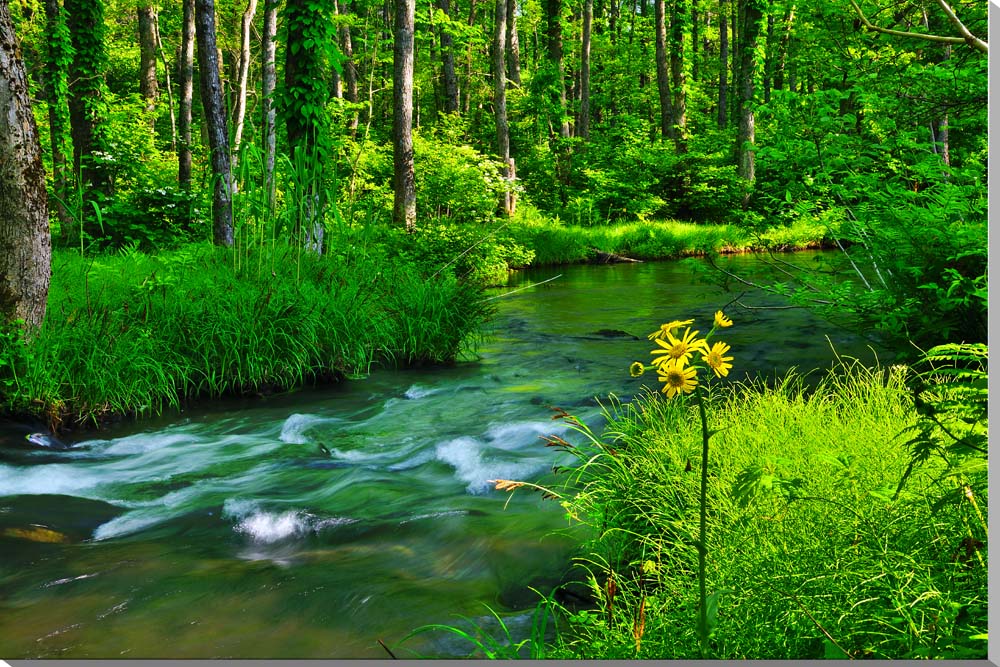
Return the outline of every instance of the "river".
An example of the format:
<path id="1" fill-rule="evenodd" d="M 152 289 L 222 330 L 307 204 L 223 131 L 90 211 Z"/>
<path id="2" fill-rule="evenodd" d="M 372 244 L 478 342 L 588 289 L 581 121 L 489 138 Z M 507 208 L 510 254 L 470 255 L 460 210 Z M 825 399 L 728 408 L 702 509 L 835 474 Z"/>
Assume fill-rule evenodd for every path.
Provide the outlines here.
<path id="1" fill-rule="evenodd" d="M 522 272 L 504 289 L 490 292 L 500 308 L 491 333 L 476 356 L 446 368 L 374 372 L 366 379 L 259 399 L 225 400 L 77 437 L 66 453 L 12 453 L 0 460 L 0 658 L 387 658 L 379 640 L 392 647 L 417 625 L 459 622 L 460 615 L 487 624 L 492 607 L 516 634 L 524 631 L 537 594 L 563 577 L 581 533 L 567 523 L 558 504 L 521 490 L 512 497 L 492 489 L 489 479 L 536 479 L 560 461 L 538 436 L 565 433 L 548 406 L 560 406 L 595 424 L 601 414 L 594 397 L 629 397 L 656 377 L 629 378 L 629 362 L 650 359 L 646 334 L 667 320 L 693 318 L 706 330 L 713 313 L 738 295 L 695 283 L 683 263 L 556 267 Z M 736 325 L 719 335 L 733 346 L 733 379 L 829 366 L 837 354 L 873 358 L 867 344 L 800 309 L 745 310 L 734 304 L 726 309 Z M 439 632 L 417 636 L 404 645 L 426 656 L 460 656 L 471 647 Z M 750 291 L 740 299 L 745 306 L 781 305 L 781 300 Z M 733 257 L 730 266 L 747 269 L 752 257 Z"/>

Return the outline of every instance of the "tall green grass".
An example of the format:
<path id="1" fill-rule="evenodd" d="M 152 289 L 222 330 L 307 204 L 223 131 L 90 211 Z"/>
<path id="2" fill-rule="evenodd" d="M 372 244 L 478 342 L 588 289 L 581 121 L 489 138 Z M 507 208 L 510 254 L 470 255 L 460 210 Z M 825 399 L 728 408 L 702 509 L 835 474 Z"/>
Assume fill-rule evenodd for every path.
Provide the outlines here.
<path id="1" fill-rule="evenodd" d="M 800 223 L 790 227 L 778 227 L 756 235 L 734 225 L 712 225 L 688 223 L 676 221 L 647 221 L 589 226 L 567 225 L 534 214 L 529 210 L 519 215 L 510 228 L 510 235 L 525 247 L 534 250 L 535 256 L 532 265 L 543 265 L 593 261 L 596 251 L 621 255 L 640 260 L 674 259 L 686 256 L 718 252 L 743 252 L 767 247 L 788 248 L 817 247 L 823 240 L 828 232 L 823 226 Z"/>
<path id="2" fill-rule="evenodd" d="M 811 389 L 795 374 L 775 386 L 754 383 L 712 391 L 709 421 L 714 434 L 709 468 L 707 570 L 709 613 L 714 619 L 708 657 L 724 659 L 907 658 L 985 658 L 987 610 L 985 480 L 978 480 L 978 503 L 941 487 L 955 484 L 943 460 L 929 460 L 910 476 L 902 493 L 896 494 L 912 454 L 901 434 L 919 420 L 900 367 L 872 370 L 853 364 L 834 370 Z M 653 392 L 625 405 L 613 400 L 606 409 L 607 427 L 599 437 L 580 425 L 577 442 L 559 445 L 577 456 L 581 465 L 542 485 L 558 492 L 569 516 L 592 526 L 593 536 L 579 556 L 581 578 L 594 596 L 590 607 L 563 611 L 568 621 L 548 657 L 602 659 L 699 659 L 697 552 L 701 433 L 694 402 L 668 401 Z"/>
<path id="3" fill-rule="evenodd" d="M 376 254 L 346 250 L 319 256 L 288 244 L 264 248 L 223 249 L 201 244 L 152 255 L 131 251 L 85 258 L 69 251 L 55 252 L 47 321 L 29 346 L 11 337 L 0 338 L 2 393 L 0 409 L 9 415 L 37 415 L 58 426 L 128 415 L 156 413 L 196 397 L 262 393 L 293 387 L 307 382 L 368 373 L 374 364 L 447 363 L 474 342 L 490 311 L 478 288 L 444 274 L 431 279 L 408 264 L 387 262 Z"/>

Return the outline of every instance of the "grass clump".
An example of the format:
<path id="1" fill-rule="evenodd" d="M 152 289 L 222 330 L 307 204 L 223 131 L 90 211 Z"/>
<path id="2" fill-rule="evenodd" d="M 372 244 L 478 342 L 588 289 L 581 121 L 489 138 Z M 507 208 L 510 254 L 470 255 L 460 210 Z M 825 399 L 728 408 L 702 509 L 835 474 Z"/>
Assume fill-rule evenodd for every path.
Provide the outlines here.
<path id="1" fill-rule="evenodd" d="M 446 273 L 430 278 L 411 264 L 384 262 L 378 255 L 341 253 L 318 256 L 290 247 L 235 252 L 202 244 L 153 255 L 130 251 L 84 258 L 70 251 L 56 252 L 47 321 L 29 345 L 14 336 L 0 337 L 0 407 L 6 414 L 40 416 L 55 428 L 123 416 L 156 413 L 195 397 L 267 393 L 319 380 L 332 380 L 368 372 L 375 363 L 406 365 L 449 362 L 472 343 L 490 313 L 479 288 Z"/>
<path id="2" fill-rule="evenodd" d="M 703 434 L 697 403 L 650 392 L 627 404 L 610 401 L 605 431 L 598 437 L 568 415 L 569 424 L 583 436 L 581 443 L 555 442 L 581 464 L 542 489 L 558 494 L 569 518 L 592 526 L 594 533 L 578 560 L 593 601 L 587 608 L 563 609 L 561 631 L 548 657 L 599 659 L 667 658 L 671 659 L 986 658 L 987 589 L 986 516 L 985 417 L 965 435 L 944 414 L 955 397 L 939 387 L 915 409 L 908 380 L 915 372 L 904 367 L 870 369 L 845 363 L 810 389 L 796 374 L 771 387 L 759 382 L 714 389 L 706 395 L 708 431 Z M 699 593 L 699 523 L 702 507 L 707 521 L 705 595 Z M 704 502 L 700 497 L 699 465 L 704 438 L 712 437 Z M 703 648 L 699 617 L 704 604 L 709 620 L 706 652 Z"/>
<path id="3" fill-rule="evenodd" d="M 743 252 L 766 248 L 792 249 L 820 246 L 828 232 L 823 227 L 802 222 L 770 229 L 761 234 L 755 234 L 740 226 L 725 224 L 699 224 L 669 220 L 657 221 L 643 220 L 586 226 L 562 224 L 559 220 L 545 219 L 527 206 L 512 222 L 509 233 L 516 242 L 534 252 L 532 266 L 592 261 L 598 252 L 620 255 L 641 260 L 657 260 L 723 252 Z"/>

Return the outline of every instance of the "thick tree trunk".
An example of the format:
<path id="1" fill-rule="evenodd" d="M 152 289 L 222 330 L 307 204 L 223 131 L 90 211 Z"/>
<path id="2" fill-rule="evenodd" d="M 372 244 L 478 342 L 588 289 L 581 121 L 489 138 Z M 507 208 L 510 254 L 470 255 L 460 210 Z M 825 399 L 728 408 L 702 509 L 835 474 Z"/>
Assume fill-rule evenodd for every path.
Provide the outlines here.
<path id="1" fill-rule="evenodd" d="M 454 41 L 449 28 L 441 28 L 441 52 L 444 83 L 444 107 L 446 114 L 459 113 L 459 85 L 455 67 Z M 449 0 L 438 0 L 438 5 L 444 14 L 450 16 Z"/>
<path id="2" fill-rule="evenodd" d="M 589 139 L 591 119 L 590 102 L 590 87 L 591 65 L 590 59 L 592 23 L 593 19 L 593 0 L 585 0 L 584 4 L 581 57 L 581 72 L 580 113 L 577 134 L 585 140 Z"/>
<path id="3" fill-rule="evenodd" d="M 211 153 L 211 163 L 214 186 L 213 191 L 213 239 L 216 245 L 233 245 L 232 195 L 234 191 L 230 161 L 229 143 L 225 117 L 224 98 L 220 73 L 219 53 L 216 45 L 215 0 L 196 0 L 195 16 L 199 63 L 201 97 Z"/>
<path id="4" fill-rule="evenodd" d="M 74 155 L 74 170 L 81 176 L 79 185 L 84 191 L 91 190 L 109 195 L 111 191 L 111 185 L 107 169 L 93 159 L 94 150 L 103 150 L 100 134 L 103 121 L 105 84 L 104 79 L 107 60 L 104 41 L 104 17 L 102 0 L 67 0 L 64 4 L 74 55 L 69 74 L 69 106 Z"/>
<path id="5" fill-rule="evenodd" d="M 520 44 L 517 26 L 517 0 L 507 0 L 507 45 L 509 57 L 508 80 L 518 86 L 522 86 L 521 71 Z"/>
<path id="6" fill-rule="evenodd" d="M 159 95 L 157 76 L 156 55 L 157 55 L 155 30 L 156 20 L 156 10 L 153 4 L 147 0 L 139 3 L 137 7 L 140 62 L 139 67 L 139 86 L 140 94 L 146 102 L 146 111 L 151 114 L 155 111 L 156 105 Z M 155 124 L 155 118 L 151 115 L 150 120 L 151 124 Z"/>
<path id="7" fill-rule="evenodd" d="M 665 140 L 673 137 L 673 115 L 671 107 L 669 74 L 667 50 L 667 43 L 665 19 L 665 0 L 654 0 L 655 4 L 654 13 L 656 45 L 656 71 L 660 105 L 660 123 L 661 139 Z"/>
<path id="8" fill-rule="evenodd" d="M 409 231 L 415 230 L 416 203 L 412 132 L 413 108 L 414 41 L 415 0 L 395 0 L 395 30 L 393 68 L 393 83 L 394 195 L 393 222 Z"/>
<path id="9" fill-rule="evenodd" d="M 257 0 L 248 0 L 246 9 L 243 13 L 241 21 L 241 33 L 239 67 L 237 78 L 237 93 L 233 111 L 234 125 L 233 144 L 234 166 L 241 145 L 244 128 L 247 101 L 249 73 L 251 58 L 250 40 L 252 23 L 257 7 Z"/>
<path id="10" fill-rule="evenodd" d="M 31 110 L 27 76 L 20 57 L 8 4 L 0 2 L 0 109 L 5 110 L 0 116 L 0 221 L 0 307 L 0 316 L 6 322 L 22 321 L 28 336 L 41 325 L 44 319 L 50 278 L 51 256 L 51 241 L 48 224 L 46 184 L 37 127 Z"/>
<path id="11" fill-rule="evenodd" d="M 671 120 L 672 134 L 676 148 L 680 152 L 684 152 L 687 134 L 686 121 L 686 99 L 684 65 L 684 22 L 686 17 L 685 0 L 673 0 L 671 22 L 671 37 L 670 64 L 673 96 Z"/>
<path id="12" fill-rule="evenodd" d="M 720 34 L 719 84 L 718 91 L 717 124 L 720 130 L 727 126 L 728 80 L 729 58 L 728 50 L 729 46 L 727 20 L 728 0 L 720 0 L 720 26 L 719 30 Z"/>
<path id="13" fill-rule="evenodd" d="M 755 90 L 753 73 L 756 65 L 756 52 L 760 29 L 764 0 L 739 0 L 743 10 L 744 22 L 740 44 L 742 48 L 739 85 L 740 95 L 740 118 L 737 144 L 738 170 L 740 176 L 747 182 L 748 188 L 743 203 L 744 207 L 749 205 L 750 190 L 755 182 L 755 157 L 754 153 L 755 125 L 753 102 Z"/>
<path id="14" fill-rule="evenodd" d="M 192 156 L 191 150 L 192 140 L 193 77 L 194 73 L 195 33 L 195 0 L 183 0 L 182 36 L 179 67 L 180 72 L 179 81 L 180 94 L 179 107 L 178 175 L 179 188 L 188 193 L 191 188 Z"/>
<path id="15" fill-rule="evenodd" d="M 69 137 L 70 126 L 67 95 L 68 77 L 68 64 L 71 58 L 69 39 L 61 6 L 58 0 L 46 0 L 45 6 L 47 35 L 46 76 L 45 87 L 47 100 L 53 171 L 53 186 L 55 198 L 54 208 L 63 230 L 69 230 L 72 223 L 72 217 L 67 206 L 71 183 L 71 175 L 68 168 L 69 160 L 72 153 Z"/>
<path id="16" fill-rule="evenodd" d="M 275 177 L 276 147 L 276 110 L 274 96 L 276 85 L 276 45 L 278 5 L 281 0 L 265 0 L 264 9 L 264 21 L 262 39 L 262 78 L 264 165 L 265 190 L 267 194 L 268 210 L 273 211 L 276 189 Z"/>

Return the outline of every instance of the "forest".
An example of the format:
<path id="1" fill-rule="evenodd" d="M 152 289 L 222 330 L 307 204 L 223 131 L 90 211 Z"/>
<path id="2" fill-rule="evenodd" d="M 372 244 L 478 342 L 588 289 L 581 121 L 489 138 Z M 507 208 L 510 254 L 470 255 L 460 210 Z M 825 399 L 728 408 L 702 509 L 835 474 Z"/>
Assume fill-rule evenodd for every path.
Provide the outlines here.
<path id="1" fill-rule="evenodd" d="M 0 306 L 0 550 L 0 579 L 18 591 L 0 605 L 0 655 L 14 657 L 222 657 L 439 657 L 635 659 L 985 658 L 987 651 L 987 2 L 933 0 L 11 0 L 0 8 Z M 281 597 L 224 647 L 184 625 L 175 644 L 144 643 L 142 626 L 180 618 L 155 583 L 136 597 L 103 578 L 38 594 L 52 581 L 84 579 L 105 559 L 134 564 L 141 553 L 187 537 L 199 545 L 162 568 L 147 581 L 183 580 L 192 600 L 208 594 L 219 613 L 240 605 L 237 563 L 305 596 L 301 609 Z M 380 596 L 402 598 L 394 624 L 319 620 L 355 607 L 314 596 L 344 559 L 406 577 L 476 549 L 478 540 L 502 590 L 449 569 Z M 407 522 L 376 511 L 440 512 L 445 538 L 395 536 Z M 521 565 L 500 539 L 520 527 L 535 536 Z M 260 436 L 270 410 L 279 411 L 280 456 Z M 245 450 L 232 451 L 226 419 L 246 419 Z M 119 598 L 134 617 L 89 607 L 96 595 Z M 424 614 L 414 591 L 454 586 Z M 555 555 L 534 544 L 551 533 L 570 545 Z M 65 603 L 58 620 L 41 622 L 42 600 Z M 409 496 L 389 473 L 418 470 Z M 384 449 L 425 438 L 429 453 Z M 41 624 L 39 637 L 18 638 L 16 623 Z M 431 401 L 411 416 L 398 401 Z M 107 616 L 122 630 L 118 641 L 106 638 Z M 367 413 L 378 402 L 393 430 Z"/>

